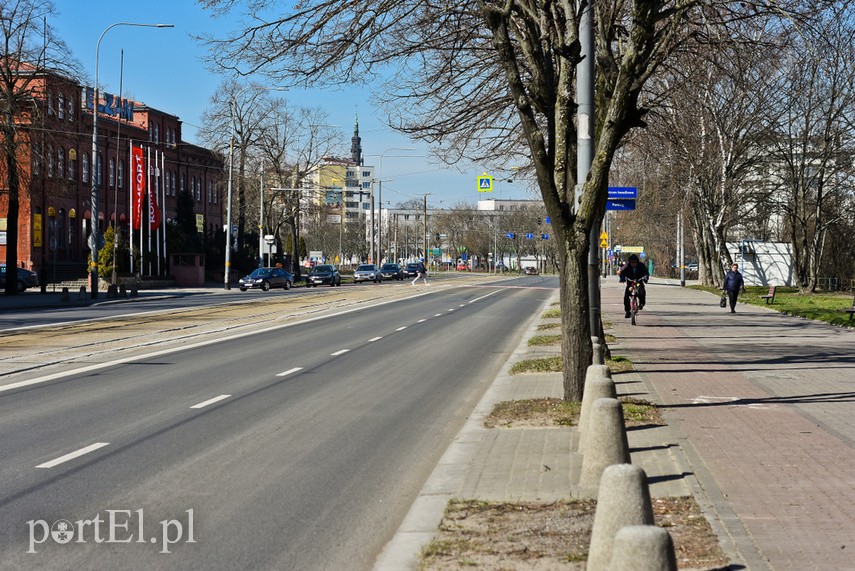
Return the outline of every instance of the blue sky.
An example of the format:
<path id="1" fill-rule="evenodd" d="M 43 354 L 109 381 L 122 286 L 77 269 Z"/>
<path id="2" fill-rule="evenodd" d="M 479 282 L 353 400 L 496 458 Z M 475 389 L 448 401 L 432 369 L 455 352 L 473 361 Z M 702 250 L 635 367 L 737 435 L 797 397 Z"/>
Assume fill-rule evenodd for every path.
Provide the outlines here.
<path id="1" fill-rule="evenodd" d="M 119 93 L 121 53 L 124 49 L 123 95 L 177 116 L 183 121 L 184 139 L 197 144 L 195 132 L 210 98 L 223 78 L 209 71 L 202 62 L 205 52 L 191 36 L 207 33 L 217 34 L 229 31 L 235 20 L 214 18 L 193 0 L 150 0 L 140 3 L 99 0 L 56 0 L 57 13 L 48 22 L 81 63 L 89 84 L 94 83 L 96 46 L 101 33 L 113 23 L 122 22 L 174 24 L 175 28 L 165 29 L 119 26 L 107 32 L 100 44 L 99 81 L 108 92 Z M 492 194 L 476 192 L 476 177 L 484 171 L 483 167 L 471 166 L 464 173 L 430 162 L 428 148 L 420 143 L 414 143 L 384 126 L 382 114 L 374 112 L 368 86 L 343 91 L 287 93 L 282 95 L 293 105 L 322 108 L 328 115 L 330 123 L 341 127 L 345 137 L 347 155 L 355 116 L 358 112 L 365 164 L 378 165 L 378 155 L 391 148 L 414 147 L 414 151 L 387 151 L 383 160 L 381 178 L 392 180 L 383 184 L 383 200 L 394 204 L 429 193 L 428 203 L 438 207 L 450 207 L 462 201 L 473 203 L 480 198 L 527 198 L 522 182 L 498 184 Z M 415 155 L 405 159 L 399 155 Z M 490 172 L 498 178 L 503 174 Z"/>

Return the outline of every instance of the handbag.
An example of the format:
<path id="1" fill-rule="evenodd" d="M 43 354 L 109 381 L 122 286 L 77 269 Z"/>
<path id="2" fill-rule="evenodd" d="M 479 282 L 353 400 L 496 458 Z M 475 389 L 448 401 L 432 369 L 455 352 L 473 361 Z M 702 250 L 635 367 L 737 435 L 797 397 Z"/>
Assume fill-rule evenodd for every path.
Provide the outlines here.
<path id="1" fill-rule="evenodd" d="M 727 297 L 725 293 L 723 292 L 721 297 L 720 300 L 720 306 L 721 308 L 725 308 L 727 305 Z"/>

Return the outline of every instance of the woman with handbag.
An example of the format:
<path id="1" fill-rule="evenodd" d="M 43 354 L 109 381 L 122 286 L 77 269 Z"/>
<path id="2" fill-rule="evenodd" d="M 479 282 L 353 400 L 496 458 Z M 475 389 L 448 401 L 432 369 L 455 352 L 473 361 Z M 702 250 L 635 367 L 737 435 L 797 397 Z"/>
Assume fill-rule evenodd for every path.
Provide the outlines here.
<path id="1" fill-rule="evenodd" d="M 730 271 L 728 271 L 725 277 L 720 307 L 725 307 L 725 294 L 729 299 L 731 313 L 735 313 L 735 307 L 739 293 L 744 289 L 744 282 L 742 274 L 738 270 L 738 264 L 733 263 Z"/>

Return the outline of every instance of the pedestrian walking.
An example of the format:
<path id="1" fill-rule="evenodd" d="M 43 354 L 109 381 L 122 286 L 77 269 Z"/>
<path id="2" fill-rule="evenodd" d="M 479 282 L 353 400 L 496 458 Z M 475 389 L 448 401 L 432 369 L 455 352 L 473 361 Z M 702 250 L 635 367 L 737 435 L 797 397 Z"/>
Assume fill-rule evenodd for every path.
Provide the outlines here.
<path id="1" fill-rule="evenodd" d="M 427 270 L 423 260 L 420 260 L 419 263 L 416 276 L 411 284 L 415 287 L 416 283 L 420 278 L 423 279 L 425 285 L 428 285 L 427 276 Z"/>
<path id="2" fill-rule="evenodd" d="M 729 299 L 729 302 L 731 313 L 735 313 L 735 307 L 739 293 L 744 290 L 744 280 L 742 275 L 738 269 L 738 264 L 733 263 L 730 270 L 726 274 L 724 282 L 723 292 L 726 292 Z"/>

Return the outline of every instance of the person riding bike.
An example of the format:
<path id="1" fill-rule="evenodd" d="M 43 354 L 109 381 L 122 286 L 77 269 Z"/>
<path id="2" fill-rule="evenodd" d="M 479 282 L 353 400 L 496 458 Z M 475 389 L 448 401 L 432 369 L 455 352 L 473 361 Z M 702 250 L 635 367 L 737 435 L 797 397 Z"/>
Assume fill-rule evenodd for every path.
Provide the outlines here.
<path id="1" fill-rule="evenodd" d="M 640 262 L 637 254 L 632 254 L 629 258 L 629 262 L 619 273 L 620 281 L 626 281 L 627 284 L 624 295 L 625 318 L 631 318 L 630 303 L 630 290 L 631 284 L 630 280 L 638 281 L 637 295 L 639 304 L 638 309 L 641 310 L 646 302 L 646 292 L 644 285 L 649 279 L 649 273 L 646 266 Z"/>

